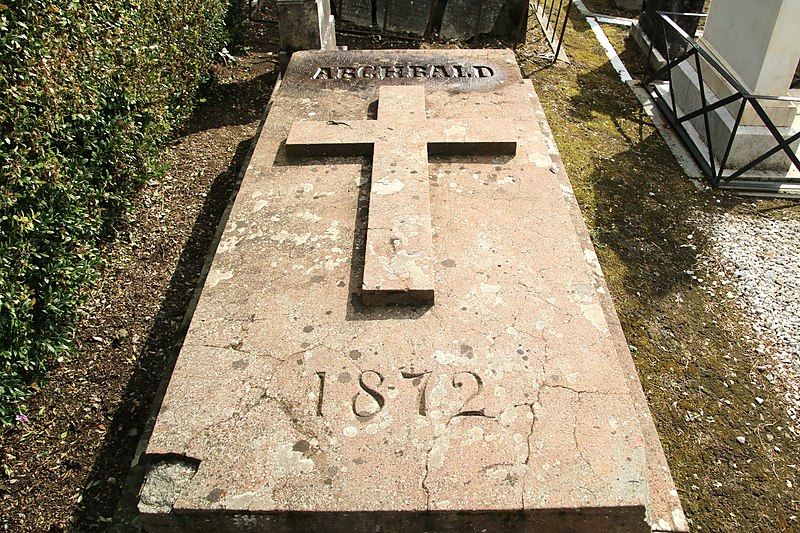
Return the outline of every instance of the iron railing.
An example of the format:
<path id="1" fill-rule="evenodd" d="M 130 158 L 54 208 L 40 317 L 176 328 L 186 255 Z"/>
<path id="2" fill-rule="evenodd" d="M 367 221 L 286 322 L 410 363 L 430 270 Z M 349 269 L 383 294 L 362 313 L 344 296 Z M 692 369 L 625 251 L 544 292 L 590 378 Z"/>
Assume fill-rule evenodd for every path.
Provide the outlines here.
<path id="1" fill-rule="evenodd" d="M 715 187 L 744 177 L 744 174 L 774 155 L 783 152 L 799 172 L 800 161 L 790 145 L 800 140 L 800 131 L 787 138 L 780 131 L 764 108 L 761 102 L 778 101 L 800 103 L 800 98 L 785 96 L 757 95 L 750 92 L 708 52 L 697 44 L 672 18 L 676 16 L 690 16 L 705 17 L 705 14 L 665 12 L 658 11 L 665 29 L 662 33 L 665 40 L 666 65 L 659 69 L 643 82 L 648 93 L 675 129 L 704 173 Z M 749 106 L 754 110 L 777 144 L 738 168 L 728 168 L 729 157 L 744 115 Z M 700 108 L 681 113 L 677 106 L 673 82 L 673 70 L 685 62 L 693 61 L 699 86 Z M 711 113 L 723 107 L 733 108 L 735 118 L 730 135 L 724 146 L 716 146 L 711 129 Z M 703 64 L 711 67 L 732 89 L 733 93 L 721 99 L 709 94 L 704 81 Z M 689 134 L 685 126 L 687 122 L 702 117 L 702 129 L 705 134 L 706 153 L 702 152 Z M 680 49 L 686 50 L 674 58 L 670 57 L 667 32 L 678 36 L 685 46 Z M 665 79 L 669 81 L 669 94 L 666 98 L 656 86 L 657 81 Z"/>
<path id="2" fill-rule="evenodd" d="M 534 10 L 543 32 L 553 52 L 553 64 L 559 59 L 564 59 L 559 56 L 562 50 L 562 46 L 568 20 L 572 4 L 572 0 L 534 0 L 533 3 Z"/>

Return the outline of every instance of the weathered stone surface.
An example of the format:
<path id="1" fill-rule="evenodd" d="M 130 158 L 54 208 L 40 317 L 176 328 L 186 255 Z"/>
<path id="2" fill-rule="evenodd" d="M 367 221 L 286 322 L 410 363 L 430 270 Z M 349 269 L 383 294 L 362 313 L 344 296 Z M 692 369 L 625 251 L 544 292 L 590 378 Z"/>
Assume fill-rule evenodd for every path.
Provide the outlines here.
<path id="1" fill-rule="evenodd" d="M 536 110 L 536 114 L 543 132 L 548 139 L 549 152 L 555 164 L 556 173 L 577 235 L 589 264 L 593 265 L 594 283 L 597 289 L 623 373 L 626 377 L 634 406 L 637 412 L 646 445 L 647 460 L 648 506 L 647 520 L 654 532 L 676 532 L 687 533 L 689 529 L 652 417 L 637 371 L 605 281 L 586 226 L 566 172 L 547 120 L 538 97 L 529 79 L 524 81 L 529 87 L 529 96 Z"/>
<path id="2" fill-rule="evenodd" d="M 501 38 L 512 40 L 518 37 L 524 41 L 524 35 L 517 35 L 519 28 L 526 26 L 528 7 L 527 0 L 449 0 L 445 3 L 435 0 L 378 0 L 374 3 L 370 0 L 335 0 L 337 7 L 341 4 L 340 18 L 364 27 L 373 27 L 394 32 L 408 32 L 424 36 L 438 28 L 440 36 L 449 39 L 469 39 L 480 33 L 490 33 Z"/>
<path id="3" fill-rule="evenodd" d="M 646 446 L 637 409 L 601 300 L 604 295 L 596 260 L 577 235 L 566 186 L 558 177 L 535 112 L 510 51 L 295 53 L 269 115 L 229 219 L 156 422 L 147 453 L 151 457 L 183 457 L 200 464 L 168 513 L 143 509 L 142 519 L 150 531 L 375 531 L 648 531 Z M 432 156 L 428 165 L 436 305 L 363 307 L 360 302 L 370 175 L 375 178 L 375 165 L 362 156 L 310 159 L 287 154 L 286 140 L 297 121 L 317 122 L 319 135 L 340 123 L 381 123 L 381 86 L 424 86 L 426 125 L 514 119 L 515 155 Z M 351 128 L 336 128 L 346 140 Z"/>
<path id="4" fill-rule="evenodd" d="M 339 14 L 341 18 L 359 25 L 368 27 L 373 26 L 395 32 L 408 32 L 424 34 L 428 26 L 434 0 L 377 0 L 374 6 L 371 0 L 342 0 Z"/>
<path id="5" fill-rule="evenodd" d="M 497 37 L 508 40 L 514 40 L 518 39 L 524 42 L 525 36 L 521 28 L 527 28 L 528 0 L 449 0 L 447 4 L 442 18 L 440 35 L 444 38 L 453 39 L 469 39 L 478 34 L 491 34 Z"/>
<path id="6" fill-rule="evenodd" d="M 335 22 L 330 12 L 329 0 L 278 0 L 276 5 L 278 18 L 281 50 L 287 52 L 308 49 L 336 50 L 335 32 Z"/>
<path id="7" fill-rule="evenodd" d="M 440 35 L 445 38 L 466 39 L 478 34 L 490 32 L 499 13 L 506 0 L 484 0 L 482 1 L 460 2 L 448 2 L 443 16 Z"/>

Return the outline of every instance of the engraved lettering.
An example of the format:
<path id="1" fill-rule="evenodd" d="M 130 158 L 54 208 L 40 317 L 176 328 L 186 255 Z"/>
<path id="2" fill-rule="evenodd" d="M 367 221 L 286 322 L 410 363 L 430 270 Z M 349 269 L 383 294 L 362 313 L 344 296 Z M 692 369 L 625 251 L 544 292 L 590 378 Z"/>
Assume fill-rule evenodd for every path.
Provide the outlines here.
<path id="1" fill-rule="evenodd" d="M 351 79 L 356 78 L 357 72 L 355 67 L 349 67 L 345 66 L 343 67 L 338 67 L 337 72 L 337 79 Z"/>
<path id="2" fill-rule="evenodd" d="M 363 418 L 368 418 L 377 415 L 383 408 L 385 404 L 385 398 L 374 388 L 368 385 L 365 380 L 367 375 L 373 375 L 377 377 L 378 381 L 376 387 L 382 385 L 384 381 L 384 377 L 380 373 L 371 370 L 362 372 L 359 378 L 359 384 L 362 390 L 353 397 L 352 406 L 353 413 L 357 416 Z M 358 406 L 360 397 L 362 391 L 372 398 L 372 403 L 376 404 L 372 410 L 359 410 Z"/>
<path id="3" fill-rule="evenodd" d="M 374 78 L 375 76 L 374 72 L 376 67 L 370 66 L 362 66 L 357 69 L 357 78 Z M 367 69 L 369 69 L 369 73 L 367 73 Z"/>
<path id="4" fill-rule="evenodd" d="M 403 68 L 399 66 L 379 66 L 380 79 L 396 78 L 402 77 Z"/>
<path id="5" fill-rule="evenodd" d="M 371 79 L 375 78 L 384 79 L 402 78 L 406 77 L 413 78 L 491 78 L 495 74 L 493 68 L 485 65 L 470 66 L 460 65 L 383 65 L 379 66 L 365 65 L 354 66 L 318 67 L 311 79 L 320 80 L 336 79 L 340 80 L 359 79 Z"/>
<path id="6" fill-rule="evenodd" d="M 492 77 L 494 74 L 493 70 L 487 66 L 475 66 L 474 68 L 476 75 L 476 77 L 481 78 Z"/>
<path id="7" fill-rule="evenodd" d="M 461 388 L 465 386 L 467 382 L 474 382 L 474 389 L 472 393 L 462 405 L 459 412 L 457 412 L 454 416 L 485 416 L 485 408 L 481 408 L 480 410 L 466 409 L 469 403 L 479 395 L 483 389 L 483 381 L 476 373 L 469 371 L 464 371 L 455 375 L 452 380 L 452 384 L 454 388 Z M 460 378 L 461 375 L 464 379 Z"/>
<path id="8" fill-rule="evenodd" d="M 324 372 L 316 372 L 319 379 L 319 383 L 317 405 L 317 416 L 323 416 L 322 408 L 324 399 L 325 375 L 327 374 Z"/>
<path id="9" fill-rule="evenodd" d="M 418 413 L 423 416 L 427 415 L 426 402 L 426 393 L 427 385 L 432 371 L 427 371 L 419 373 L 415 373 L 412 371 L 401 371 L 401 376 L 405 379 L 411 379 L 413 385 L 419 388 L 418 405 Z"/>
<path id="10" fill-rule="evenodd" d="M 313 80 L 324 79 L 331 79 L 332 75 L 330 67 L 319 67 L 316 72 L 312 77 Z"/>
<path id="11" fill-rule="evenodd" d="M 410 77 L 421 78 L 427 77 L 427 69 L 425 66 L 415 65 L 409 67 Z"/>
<path id="12" fill-rule="evenodd" d="M 442 77 L 446 78 L 451 76 L 444 65 L 436 65 L 432 67 L 430 77 L 435 78 L 442 78 Z"/>

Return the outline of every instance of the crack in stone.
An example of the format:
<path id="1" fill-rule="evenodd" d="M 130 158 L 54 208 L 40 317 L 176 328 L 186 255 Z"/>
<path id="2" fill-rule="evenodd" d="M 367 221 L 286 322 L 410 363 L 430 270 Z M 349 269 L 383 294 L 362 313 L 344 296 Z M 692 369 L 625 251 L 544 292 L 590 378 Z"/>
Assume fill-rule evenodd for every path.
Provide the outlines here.
<path id="1" fill-rule="evenodd" d="M 427 485 L 427 480 L 430 473 L 430 455 L 438 440 L 444 436 L 453 420 L 458 417 L 457 412 L 449 416 L 443 428 L 438 436 L 434 436 L 431 445 L 426 452 L 425 467 L 425 474 L 422 481 L 422 487 L 426 495 L 426 510 L 430 511 L 432 510 L 430 506 L 431 498 L 430 490 Z M 491 417 L 481 414 L 480 417 L 494 420 L 496 417 Z"/>
<path id="2" fill-rule="evenodd" d="M 515 405 L 515 407 L 527 406 L 530 410 L 532 416 L 529 433 L 526 441 L 527 449 L 526 457 L 524 463 L 523 463 L 528 469 L 522 477 L 521 488 L 521 508 L 524 512 L 526 508 L 526 502 L 525 500 L 527 480 L 531 473 L 531 467 L 530 462 L 532 453 L 531 446 L 531 442 L 536 424 L 537 419 L 535 411 L 535 406 L 539 401 L 541 389 L 537 388 L 536 396 L 533 402 L 524 404 Z"/>
<path id="3" fill-rule="evenodd" d="M 299 350 L 291 353 L 285 356 L 281 359 L 276 357 L 268 356 L 266 357 L 271 357 L 284 363 L 296 356 L 303 354 L 308 351 L 314 350 L 322 347 L 330 350 L 330 348 L 326 346 L 321 342 L 313 345 Z"/>
<path id="4" fill-rule="evenodd" d="M 430 503 L 431 501 L 431 495 L 429 487 L 427 485 L 427 480 L 430 473 L 429 460 L 430 462 L 430 454 L 434 445 L 433 443 L 426 453 L 425 468 L 425 472 L 421 483 L 423 491 L 425 492 L 426 502 L 426 511 L 431 511 Z M 434 444 L 436 439 L 434 437 Z"/>
<path id="5" fill-rule="evenodd" d="M 576 389 L 566 385 L 558 384 L 553 384 L 543 383 L 540 388 L 547 388 L 567 390 L 580 396 L 582 394 L 606 396 L 619 396 L 624 397 L 628 395 L 624 392 L 619 392 L 595 390 L 582 390 Z"/>
<path id="6" fill-rule="evenodd" d="M 249 414 L 253 409 L 259 405 L 266 399 L 270 398 L 266 388 L 260 387 L 253 388 L 260 391 L 259 396 L 249 405 L 240 405 L 236 407 L 233 414 L 229 417 L 206 425 L 193 433 L 184 446 L 183 454 L 188 456 L 188 450 L 192 447 L 192 443 L 204 435 L 209 437 L 214 428 L 233 422 L 238 422 Z"/>
<path id="7" fill-rule="evenodd" d="M 575 449 L 578 455 L 587 467 L 591 473 L 592 477 L 597 477 L 596 473 L 591 463 L 586 459 L 578 442 L 577 432 L 578 428 L 577 421 L 573 421 L 573 431 L 572 433 Z M 584 490 L 588 492 L 596 499 L 596 495 L 593 490 L 585 486 L 581 486 Z M 575 411 L 575 397 L 570 400 L 573 414 Z M 576 396 L 579 397 L 581 393 L 577 391 Z"/>

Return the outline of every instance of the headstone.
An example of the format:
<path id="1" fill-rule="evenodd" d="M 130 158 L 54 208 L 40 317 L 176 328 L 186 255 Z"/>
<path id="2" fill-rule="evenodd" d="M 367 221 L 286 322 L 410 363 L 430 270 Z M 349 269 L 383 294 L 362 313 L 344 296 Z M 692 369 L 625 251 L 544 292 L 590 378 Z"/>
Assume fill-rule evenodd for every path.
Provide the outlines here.
<path id="1" fill-rule="evenodd" d="M 276 4 L 279 27 L 279 34 L 281 50 L 288 53 L 300 50 L 336 50 L 335 22 L 331 12 L 330 0 L 277 0 Z"/>
<path id="2" fill-rule="evenodd" d="M 341 11 L 338 16 L 342 19 L 358 25 L 393 32 L 403 32 L 426 36 L 436 31 L 441 38 L 467 40 L 479 34 L 490 34 L 501 39 L 512 40 L 524 40 L 524 32 L 519 30 L 526 28 L 528 5 L 527 0 L 435 0 L 333 0 Z"/>
<path id="3" fill-rule="evenodd" d="M 340 18 L 365 27 L 374 27 L 394 32 L 406 32 L 424 34 L 427 29 L 435 0 L 342 0 L 339 4 L 341 10 L 338 14 Z"/>
<path id="4" fill-rule="evenodd" d="M 675 58 L 686 50 L 686 42 L 670 30 L 665 31 L 663 20 L 658 13 L 660 11 L 676 13 L 702 13 L 704 6 L 705 0 L 645 0 L 638 22 L 631 27 L 630 34 L 645 53 L 651 53 L 651 46 L 655 53 L 649 59 L 654 68 L 659 69 L 666 65 L 666 57 Z M 689 36 L 695 36 L 698 27 L 699 17 L 689 16 L 673 16 L 676 22 Z"/>
<path id="5" fill-rule="evenodd" d="M 766 96 L 800 96 L 798 92 L 790 89 L 800 57 L 800 42 L 796 36 L 800 0 L 765 0 L 761 2 L 751 2 L 747 0 L 729 0 L 711 4 L 704 32 L 699 42 L 750 94 Z M 732 169 L 745 165 L 777 144 L 771 132 L 752 107 L 748 107 L 741 119 L 742 128 L 737 132 L 727 163 Z M 700 108 L 700 87 L 695 62 L 691 60 L 673 70 L 672 85 L 677 104 L 684 113 Z M 797 101 L 759 100 L 771 120 L 786 139 L 800 131 L 800 118 Z M 709 115 L 712 145 L 725 147 L 732 133 L 739 105 L 735 103 L 719 108 Z M 703 62 L 703 80 L 712 102 L 723 99 L 735 93 L 733 87 L 710 65 Z M 762 171 L 785 172 L 793 165 L 785 153 L 781 152 L 768 158 L 756 167 Z M 707 143 L 702 118 L 690 121 L 698 135 Z M 795 141 L 792 148 L 796 153 L 799 145 Z"/>
<path id="6" fill-rule="evenodd" d="M 440 35 L 444 38 L 465 40 L 480 34 L 491 34 L 497 37 L 509 40 L 516 40 L 519 27 L 527 28 L 528 0 L 449 0 L 446 5 L 442 19 Z"/>
<path id="7" fill-rule="evenodd" d="M 146 454 L 151 463 L 139 502 L 143 525 L 149 532 L 306 531 L 605 531 L 612 532 L 685 531 L 685 524 L 643 396 L 607 295 L 570 188 L 552 157 L 530 84 L 523 82 L 511 51 L 483 50 L 429 51 L 295 52 L 268 116 L 229 218 L 158 415 Z M 398 287 L 371 284 L 370 264 L 403 274 L 399 258 L 412 256 L 436 300 L 408 298 L 405 305 L 384 305 L 377 294 L 391 295 Z M 370 246 L 392 248 L 373 254 Z"/>

